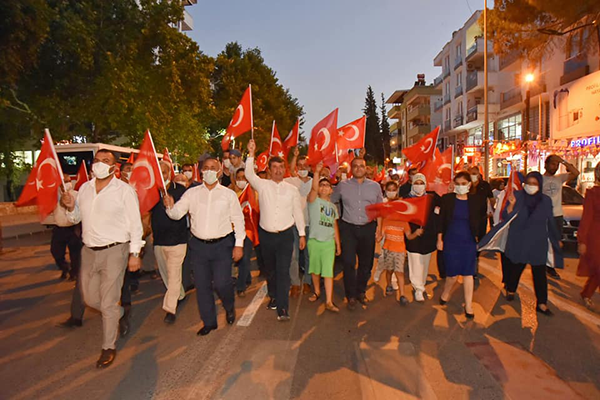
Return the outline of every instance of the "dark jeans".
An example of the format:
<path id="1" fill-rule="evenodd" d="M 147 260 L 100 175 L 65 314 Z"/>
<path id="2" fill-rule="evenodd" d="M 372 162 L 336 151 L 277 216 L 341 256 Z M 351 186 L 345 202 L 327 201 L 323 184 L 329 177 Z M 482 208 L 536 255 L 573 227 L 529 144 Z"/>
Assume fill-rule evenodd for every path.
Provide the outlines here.
<path id="1" fill-rule="evenodd" d="M 253 245 L 252 241 L 247 237 L 246 237 L 244 241 L 243 250 L 244 254 L 242 259 L 238 263 L 238 275 L 236 283 L 236 291 L 245 291 L 251 283 L 251 275 L 250 270 Z"/>
<path id="2" fill-rule="evenodd" d="M 443 252 L 438 250 L 436 253 L 436 260 L 439 277 L 442 279 L 446 279 L 446 272 L 443 255 Z"/>
<path id="3" fill-rule="evenodd" d="M 258 268 L 261 274 L 262 275 L 266 274 L 265 270 L 265 266 L 264 259 L 262 253 L 262 248 L 260 244 L 259 245 L 255 247 L 255 252 L 257 259 Z"/>
<path id="4" fill-rule="evenodd" d="M 547 303 L 548 292 L 547 288 L 546 265 L 539 265 L 535 266 L 531 266 L 532 271 L 535 295 L 536 295 L 537 305 L 543 304 Z M 508 257 L 504 257 L 507 277 L 505 277 L 506 283 L 506 288 L 508 292 L 516 292 L 520 278 L 526 265 L 521 263 L 513 263 Z"/>
<path id="5" fill-rule="evenodd" d="M 79 234 L 80 226 L 76 224 L 75 226 L 65 227 L 56 226 L 53 228 L 50 247 L 51 253 L 58 267 L 65 273 L 69 272 L 70 276 L 74 277 L 78 276 L 81 263 L 81 254 L 82 242 Z M 70 260 L 70 266 L 66 259 L 66 252 L 67 246 L 69 250 Z"/>
<path id="6" fill-rule="evenodd" d="M 375 235 L 377 225 L 375 221 L 364 225 L 354 225 L 340 220 L 339 225 L 342 253 L 342 261 L 343 265 L 345 294 L 348 300 L 355 299 L 359 296 L 365 294 L 368 281 L 371 275 L 371 271 L 373 266 L 375 246 Z M 356 268 L 356 258 L 358 255 L 358 268 Z"/>
<path id="7" fill-rule="evenodd" d="M 259 228 L 259 235 L 261 246 L 261 250 L 265 265 L 265 270 L 269 297 L 276 299 L 278 313 L 289 308 L 290 272 L 289 273 L 292 258 L 294 239 L 293 226 L 288 229 L 277 233 L 272 233 Z"/>
<path id="8" fill-rule="evenodd" d="M 559 236 L 559 240 L 562 241 L 563 239 L 563 226 L 564 220 L 563 216 L 555 216 L 554 219 L 555 223 Z"/>
<path id="9" fill-rule="evenodd" d="M 232 261 L 232 253 L 235 242 L 234 235 L 230 234 L 226 238 L 214 243 L 205 243 L 194 237 L 190 241 L 190 258 L 194 274 L 198 307 L 204 326 L 213 327 L 217 327 L 217 318 L 215 302 L 213 292 L 216 291 L 220 299 L 225 310 L 228 312 L 234 311 L 234 289 L 233 280 L 231 275 Z"/>
<path id="10" fill-rule="evenodd" d="M 194 283 L 191 259 L 190 254 L 190 244 L 192 239 L 190 238 L 188 244 L 186 253 L 182 267 L 182 286 L 186 291 L 192 287 L 193 287 Z"/>

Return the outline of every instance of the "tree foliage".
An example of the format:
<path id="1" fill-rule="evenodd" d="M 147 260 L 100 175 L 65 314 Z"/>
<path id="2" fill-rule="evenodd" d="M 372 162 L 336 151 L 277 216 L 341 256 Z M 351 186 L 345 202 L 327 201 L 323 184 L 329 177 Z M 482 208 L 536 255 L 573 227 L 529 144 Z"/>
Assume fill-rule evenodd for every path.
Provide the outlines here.
<path id="1" fill-rule="evenodd" d="M 367 118 L 366 120 L 365 147 L 368 155 L 374 158 L 375 162 L 382 165 L 384 161 L 383 139 L 381 133 L 378 113 L 378 109 L 372 87 L 368 86 L 365 102 L 365 107 L 363 111 Z"/>
<path id="2" fill-rule="evenodd" d="M 562 45 L 562 41 L 553 36 L 540 33 L 537 29 L 544 28 L 563 32 L 575 27 L 591 23 L 600 17 L 600 2 L 595 0 L 496 0 L 494 9 L 489 10 L 488 17 L 488 30 L 490 37 L 493 41 L 496 54 L 504 55 L 512 53 L 517 53 L 526 58 L 533 61 L 539 60 L 544 54 L 551 53 L 557 45 Z M 594 52 L 598 52 L 598 24 L 594 27 L 590 27 L 591 34 L 586 35 L 585 48 Z M 482 17 L 479 24 L 483 24 Z"/>
<path id="3" fill-rule="evenodd" d="M 387 114 L 385 99 L 384 95 L 385 94 L 381 93 L 381 107 L 380 105 L 381 118 L 380 129 L 383 142 L 384 150 L 384 158 L 386 159 L 391 155 L 390 142 L 391 137 L 390 132 L 390 126 Z"/>

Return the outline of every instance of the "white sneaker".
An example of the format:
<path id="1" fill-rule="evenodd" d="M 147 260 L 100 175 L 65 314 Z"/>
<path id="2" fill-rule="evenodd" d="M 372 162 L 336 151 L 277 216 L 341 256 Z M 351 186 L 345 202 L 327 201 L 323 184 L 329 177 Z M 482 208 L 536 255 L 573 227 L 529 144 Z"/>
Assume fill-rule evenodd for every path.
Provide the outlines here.
<path id="1" fill-rule="evenodd" d="M 420 302 L 424 302 L 424 296 L 422 291 L 415 291 L 415 301 Z"/>

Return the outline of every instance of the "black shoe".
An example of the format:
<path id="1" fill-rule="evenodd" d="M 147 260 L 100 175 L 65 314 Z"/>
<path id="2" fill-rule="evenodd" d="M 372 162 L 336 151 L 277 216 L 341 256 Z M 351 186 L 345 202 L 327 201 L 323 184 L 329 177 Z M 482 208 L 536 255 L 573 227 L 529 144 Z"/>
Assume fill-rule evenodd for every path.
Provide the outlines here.
<path id="1" fill-rule="evenodd" d="M 235 309 L 234 309 L 230 311 L 226 311 L 226 320 L 229 325 L 231 325 L 235 322 L 236 316 Z"/>
<path id="2" fill-rule="evenodd" d="M 546 267 L 547 273 L 547 275 L 557 280 L 560 280 L 561 278 L 557 271 L 554 269 L 556 268 Z"/>
<path id="3" fill-rule="evenodd" d="M 97 369 L 98 368 L 105 368 L 112 364 L 116 356 L 116 350 L 114 349 L 102 349 L 101 355 L 96 364 Z"/>
<path id="4" fill-rule="evenodd" d="M 439 304 L 443 306 L 443 305 L 447 304 L 447 301 L 442 299 L 440 296 Z"/>
<path id="5" fill-rule="evenodd" d="M 130 330 L 130 323 L 129 319 L 130 313 L 130 307 L 125 307 L 125 310 L 123 315 L 119 320 L 119 332 L 121 337 L 126 337 Z"/>
<path id="6" fill-rule="evenodd" d="M 360 294 L 357 299 L 358 302 L 365 306 L 367 306 L 368 302 L 369 302 L 365 294 Z"/>
<path id="7" fill-rule="evenodd" d="M 70 275 L 68 279 L 68 280 L 72 282 L 77 280 L 77 277 L 74 275 Z"/>
<path id="8" fill-rule="evenodd" d="M 356 306 L 356 299 L 352 298 L 353 299 L 349 299 L 347 305 L 348 310 L 352 311 L 355 310 Z"/>
<path id="9" fill-rule="evenodd" d="M 289 321 L 290 319 L 290 317 L 286 309 L 282 309 L 281 311 L 278 311 L 278 318 L 277 316 L 278 321 L 283 322 Z"/>
<path id="10" fill-rule="evenodd" d="M 139 285 L 135 284 L 131 284 L 133 285 L 130 285 L 130 289 L 131 293 L 135 293 L 138 292 L 139 288 Z"/>
<path id="11" fill-rule="evenodd" d="M 246 292 L 243 290 L 238 290 L 237 293 L 238 297 L 242 298 L 246 297 Z"/>
<path id="12" fill-rule="evenodd" d="M 167 312 L 165 316 L 164 321 L 167 324 L 174 324 L 176 320 L 176 315 L 172 313 Z"/>
<path id="13" fill-rule="evenodd" d="M 467 319 L 474 319 L 474 313 L 469 313 L 466 311 L 466 307 L 464 307 L 464 312 Z"/>
<path id="14" fill-rule="evenodd" d="M 547 316 L 553 316 L 554 314 L 550 309 L 546 307 L 546 309 L 544 310 L 541 309 L 538 304 L 538 306 L 536 306 L 536 311 L 543 314 Z"/>
<path id="15" fill-rule="evenodd" d="M 82 326 L 82 321 L 83 320 L 70 317 L 65 321 L 60 323 L 59 326 L 67 328 L 80 327 Z"/>
<path id="16" fill-rule="evenodd" d="M 269 302 L 267 306 L 267 309 L 271 310 L 275 310 L 277 309 L 276 300 L 275 298 L 270 298 Z"/>
<path id="17" fill-rule="evenodd" d="M 209 334 L 212 330 L 216 330 L 217 329 L 216 325 L 215 327 L 211 327 L 203 326 L 197 333 L 197 335 L 201 336 L 205 336 Z"/>
<path id="18" fill-rule="evenodd" d="M 506 295 L 505 297 L 507 301 L 513 301 L 515 297 L 515 293 L 512 293 L 507 291 Z"/>
<path id="19" fill-rule="evenodd" d="M 68 275 L 67 271 L 62 271 L 60 278 L 62 280 L 63 280 L 67 279 Z"/>

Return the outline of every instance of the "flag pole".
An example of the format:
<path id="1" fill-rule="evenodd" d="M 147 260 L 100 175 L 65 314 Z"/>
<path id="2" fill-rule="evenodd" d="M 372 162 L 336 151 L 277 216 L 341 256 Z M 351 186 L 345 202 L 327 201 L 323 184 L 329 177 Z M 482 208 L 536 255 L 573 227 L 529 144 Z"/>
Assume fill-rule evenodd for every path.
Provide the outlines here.
<path id="1" fill-rule="evenodd" d="M 271 155 L 272 151 L 272 147 L 274 134 L 275 128 L 275 120 L 273 120 L 272 130 L 270 142 L 269 147 L 269 156 Z"/>
<path id="2" fill-rule="evenodd" d="M 147 131 L 155 158 L 158 168 L 159 172 L 160 170 L 160 166 L 158 158 L 153 141 L 149 128 Z M 165 192 L 166 194 L 166 187 L 162 173 L 162 172 L 159 173 L 160 177 L 160 181 L 161 179 L 163 189 Z"/>
<path id="3" fill-rule="evenodd" d="M 54 160 L 57 165 L 57 170 L 61 179 L 61 188 L 65 191 L 64 175 L 62 169 L 62 167 L 58 158 L 50 132 L 48 128 L 45 128 L 44 132 L 46 137 L 44 138 L 48 140 L 51 147 Z"/>
<path id="4" fill-rule="evenodd" d="M 455 169 L 455 162 L 456 164 L 455 157 L 455 145 L 453 144 L 451 145 L 452 153 L 452 164 L 451 173 L 451 177 L 452 181 L 454 179 Z"/>
<path id="5" fill-rule="evenodd" d="M 249 84 L 249 90 L 250 104 L 250 108 L 251 126 L 251 137 L 253 141 L 254 139 L 254 129 L 253 118 L 253 114 L 252 97 L 251 84 Z"/>

